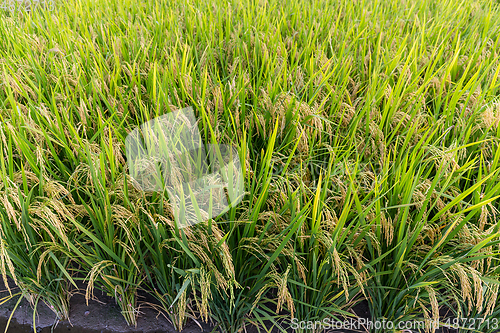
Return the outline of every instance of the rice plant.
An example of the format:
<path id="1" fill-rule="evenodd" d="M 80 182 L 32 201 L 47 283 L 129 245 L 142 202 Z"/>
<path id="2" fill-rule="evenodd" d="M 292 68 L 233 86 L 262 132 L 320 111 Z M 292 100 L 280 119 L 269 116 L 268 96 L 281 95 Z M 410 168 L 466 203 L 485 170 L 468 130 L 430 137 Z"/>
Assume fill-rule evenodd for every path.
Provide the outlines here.
<path id="1" fill-rule="evenodd" d="M 498 3 L 491 0 L 442 0 L 280 1 L 272 0 L 198 1 L 72 0 L 29 11 L 0 9 L 0 268 L 5 284 L 9 276 L 20 289 L 19 295 L 28 299 L 34 308 L 41 300 L 62 320 L 69 318 L 71 296 L 78 280 L 84 281 L 87 300 L 96 288 L 115 298 L 128 325 L 135 326 L 142 306 L 153 306 L 180 331 L 190 320 L 212 322 L 216 331 L 241 332 L 248 326 L 285 331 L 292 320 L 313 321 L 354 319 L 353 306 L 366 301 L 373 320 L 403 322 L 411 320 L 444 321 L 443 309 L 457 316 L 484 320 L 478 330 L 487 331 L 485 319 L 498 318 L 499 254 L 499 138 L 500 12 Z M 180 229 L 167 191 L 142 192 L 128 172 L 125 137 L 146 122 L 190 105 L 194 111 L 204 143 L 237 146 L 245 184 L 243 201 L 220 216 Z M 137 299 L 138 290 L 151 294 L 156 301 L 146 304 Z"/>

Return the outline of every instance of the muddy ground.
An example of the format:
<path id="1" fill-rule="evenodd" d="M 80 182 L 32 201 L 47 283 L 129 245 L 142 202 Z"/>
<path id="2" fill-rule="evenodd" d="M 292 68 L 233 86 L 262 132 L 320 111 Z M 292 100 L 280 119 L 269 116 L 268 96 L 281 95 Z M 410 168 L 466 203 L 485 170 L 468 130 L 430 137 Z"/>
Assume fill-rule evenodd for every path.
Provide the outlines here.
<path id="1" fill-rule="evenodd" d="M 0 305 L 0 333 L 4 331 L 9 318 L 13 314 L 7 333 L 28 333 L 32 332 L 41 333 L 114 333 L 118 332 L 129 333 L 143 332 L 148 333 L 177 333 L 171 323 L 162 315 L 152 308 L 143 307 L 140 309 L 141 313 L 137 321 L 137 327 L 129 327 L 121 315 L 119 307 L 113 299 L 96 290 L 94 294 L 97 300 L 90 300 L 87 306 L 84 294 L 85 290 L 82 287 L 80 292 L 74 294 L 70 301 L 70 316 L 69 321 L 57 322 L 55 315 L 42 301 L 38 304 L 35 318 L 36 322 L 36 328 L 33 327 L 33 309 L 24 298 L 14 313 L 12 313 L 19 296 L 17 296 Z M 188 323 L 182 333 L 219 332 L 213 325 L 199 321 L 188 320 Z M 370 318 L 367 303 L 363 302 L 350 310 L 360 318 Z M 0 290 L 0 300 L 9 294 L 2 282 Z M 246 333 L 254 333 L 259 332 L 255 327 L 246 327 Z M 329 332 L 353 333 L 355 331 L 341 330 L 333 330 Z M 13 283 L 10 283 L 13 295 L 17 290 Z M 295 332 L 290 327 L 286 332 Z M 443 330 L 442 333 L 450 332 L 454 330 Z M 275 327 L 272 332 L 279 332 Z"/>
<path id="2" fill-rule="evenodd" d="M 37 305 L 36 324 L 36 333 L 109 333 L 122 332 L 131 333 L 142 332 L 147 333 L 158 332 L 173 333 L 177 332 L 166 318 L 151 308 L 140 308 L 141 314 L 137 321 L 137 327 L 128 327 L 121 314 L 120 310 L 113 298 L 104 295 L 96 290 L 94 294 L 98 300 L 90 300 L 87 306 L 83 290 L 70 299 L 70 320 L 63 322 L 57 322 L 54 314 L 46 305 L 41 302 Z M 34 332 L 33 324 L 33 309 L 24 298 L 14 313 L 7 332 L 14 333 L 25 333 Z M 18 299 L 17 295 L 0 306 L 0 332 L 4 331 L 9 317 Z M 214 332 L 214 326 L 200 321 L 196 323 L 192 320 L 188 320 L 188 324 L 182 332 L 185 333 Z M 8 296 L 7 290 L 2 287 L 0 298 Z M 251 333 L 259 332 L 253 327 L 247 327 L 246 332 Z M 17 289 L 12 289 L 13 295 Z M 368 313 L 362 310 L 364 316 Z M 272 332 L 279 332 L 275 328 Z M 290 328 L 288 332 L 294 332 Z"/>

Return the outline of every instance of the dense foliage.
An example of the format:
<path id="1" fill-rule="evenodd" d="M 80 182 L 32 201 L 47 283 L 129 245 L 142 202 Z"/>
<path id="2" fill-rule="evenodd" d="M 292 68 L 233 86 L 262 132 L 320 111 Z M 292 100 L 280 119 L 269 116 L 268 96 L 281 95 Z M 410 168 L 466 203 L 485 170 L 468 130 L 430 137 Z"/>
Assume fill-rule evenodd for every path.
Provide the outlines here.
<path id="1" fill-rule="evenodd" d="M 145 291 L 156 297 L 156 306 L 180 331 L 190 318 L 214 322 L 222 332 L 236 332 L 248 325 L 262 326 L 265 320 L 283 328 L 292 320 L 318 320 L 353 316 L 352 307 L 366 299 L 373 319 L 399 321 L 440 318 L 440 309 L 448 309 L 458 317 L 499 318 L 500 267 L 498 209 L 500 161 L 500 9 L 493 1 L 418 0 L 296 1 L 261 0 L 203 1 L 68 0 L 55 3 L 54 10 L 0 12 L 0 270 L 18 284 L 20 297 L 49 305 L 60 319 L 68 318 L 70 297 L 79 280 L 85 281 L 88 299 L 96 287 L 115 297 L 127 322 L 134 326 L 138 313 L 137 291 Z M 237 145 L 244 168 L 246 195 L 241 204 L 215 219 L 183 229 L 176 228 L 166 193 L 144 193 L 134 188 L 127 171 L 124 141 L 128 133 L 147 120 L 189 105 L 195 110 L 204 141 Z"/>

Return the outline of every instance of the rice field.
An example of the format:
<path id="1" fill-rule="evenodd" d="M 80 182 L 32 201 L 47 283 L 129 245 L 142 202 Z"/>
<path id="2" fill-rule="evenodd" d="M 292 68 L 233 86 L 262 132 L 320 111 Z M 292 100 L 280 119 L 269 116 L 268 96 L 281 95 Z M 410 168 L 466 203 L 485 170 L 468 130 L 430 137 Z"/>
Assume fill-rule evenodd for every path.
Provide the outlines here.
<path id="1" fill-rule="evenodd" d="M 474 330 L 461 321 L 458 332 L 496 332 L 492 321 L 500 319 L 500 211 L 500 9 L 498 1 L 408 0 L 290 0 L 182 0 L 176 1 L 70 0 L 54 2 L 53 10 L 0 9 L 0 269 L 5 285 L 9 277 L 19 287 L 8 296 L 48 305 L 61 321 L 69 318 L 71 292 L 82 283 L 87 300 L 100 290 L 115 298 L 128 325 L 135 326 L 142 304 L 138 292 L 154 296 L 153 306 L 180 331 L 191 320 L 211 322 L 218 332 L 237 333 L 253 326 L 264 332 L 271 326 L 283 332 L 294 322 L 355 319 L 352 307 L 365 302 L 373 319 L 397 323 L 420 319 L 428 324 L 420 331 L 436 332 L 430 321 L 446 324 L 444 313 L 475 320 Z M 222 215 L 185 228 L 177 227 L 167 193 L 146 193 L 135 187 L 127 169 L 126 136 L 148 120 L 187 107 L 193 107 L 204 142 L 237 146 L 246 189 L 243 201 Z M 296 332 L 324 332 L 323 327 L 298 328 Z M 403 332 L 372 328 L 370 332 Z"/>

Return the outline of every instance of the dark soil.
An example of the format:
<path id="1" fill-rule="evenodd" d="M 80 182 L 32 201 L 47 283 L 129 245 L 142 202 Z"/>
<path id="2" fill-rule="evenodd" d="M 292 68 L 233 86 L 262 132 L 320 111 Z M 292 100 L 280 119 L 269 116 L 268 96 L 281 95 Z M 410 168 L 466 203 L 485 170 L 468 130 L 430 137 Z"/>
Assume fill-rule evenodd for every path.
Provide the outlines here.
<path id="1" fill-rule="evenodd" d="M 69 321 L 57 322 L 55 314 L 42 302 L 38 303 L 35 319 L 36 326 L 33 328 L 33 309 L 24 298 L 12 315 L 12 313 L 19 296 L 15 297 L 0 305 L 0 333 L 4 331 L 10 316 L 13 315 L 7 332 L 12 333 L 28 333 L 32 332 L 41 333 L 114 333 L 118 332 L 131 333 L 151 333 L 155 332 L 162 333 L 177 333 L 173 326 L 164 316 L 154 309 L 146 307 L 141 307 L 139 316 L 137 320 L 137 327 L 128 326 L 121 314 L 120 309 L 112 297 L 108 297 L 99 291 L 94 292 L 95 300 L 89 300 L 88 307 L 84 296 L 85 290 L 82 285 L 81 291 L 73 295 L 70 301 L 70 316 Z M 182 333 L 217 332 L 212 325 L 199 321 L 188 320 L 187 326 L 183 329 Z M 371 318 L 367 302 L 362 302 L 351 309 L 351 312 L 360 318 Z M 242 332 L 251 333 L 259 332 L 255 327 L 248 327 Z M 328 330 L 331 332 L 352 333 L 361 331 L 339 330 Z M 9 295 L 7 290 L 2 290 L 0 294 L 0 299 Z M 13 283 L 9 283 L 13 294 L 17 291 Z M 139 295 L 143 300 L 152 301 L 145 295 Z M 441 333 L 450 333 L 455 331 L 444 329 Z M 286 332 L 294 332 L 293 328 L 288 328 Z M 269 324 L 267 329 L 260 332 L 269 332 Z M 279 332 L 276 327 L 271 332 Z"/>
<path id="2" fill-rule="evenodd" d="M 140 314 L 137 320 L 137 327 L 129 327 L 121 314 L 120 309 L 112 297 L 108 297 L 98 290 L 94 291 L 95 300 L 89 300 L 87 307 L 84 294 L 86 289 L 81 287 L 80 292 L 73 295 L 70 300 L 70 316 L 69 321 L 58 322 L 54 313 L 42 302 L 38 302 L 35 320 L 36 333 L 47 333 L 51 332 L 58 333 L 105 333 L 124 332 L 128 333 L 177 332 L 167 319 L 157 311 L 151 308 L 145 307 L 140 307 Z M 16 333 L 35 332 L 33 325 L 33 309 L 24 298 L 13 314 L 9 325 L 8 332 Z M 0 332 L 4 331 L 8 320 L 11 315 L 19 296 L 14 297 L 0 306 Z M 190 320 L 182 332 L 190 333 L 211 332 L 213 328 L 208 324 L 199 321 L 199 326 L 194 321 Z M 9 292 L 5 289 L 0 292 L 0 298 L 8 296 Z M 18 290 L 13 283 L 9 284 L 14 295 Z"/>

